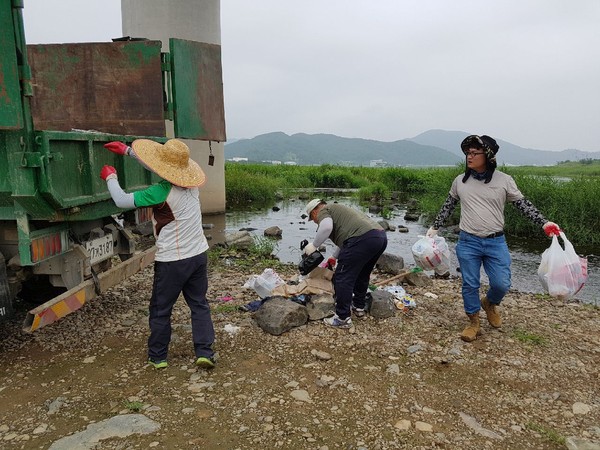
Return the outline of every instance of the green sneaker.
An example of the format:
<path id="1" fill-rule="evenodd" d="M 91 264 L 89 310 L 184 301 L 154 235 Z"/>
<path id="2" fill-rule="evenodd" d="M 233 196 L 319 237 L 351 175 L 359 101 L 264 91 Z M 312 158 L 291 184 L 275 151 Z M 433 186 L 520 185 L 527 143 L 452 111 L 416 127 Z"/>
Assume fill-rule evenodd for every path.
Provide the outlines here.
<path id="1" fill-rule="evenodd" d="M 214 357 L 198 357 L 195 362 L 196 366 L 197 366 L 204 369 L 211 369 L 215 367 L 216 363 Z"/>
<path id="2" fill-rule="evenodd" d="M 166 360 L 156 361 L 149 359 L 148 362 L 149 365 L 156 369 L 162 369 L 168 367 L 168 363 Z"/>

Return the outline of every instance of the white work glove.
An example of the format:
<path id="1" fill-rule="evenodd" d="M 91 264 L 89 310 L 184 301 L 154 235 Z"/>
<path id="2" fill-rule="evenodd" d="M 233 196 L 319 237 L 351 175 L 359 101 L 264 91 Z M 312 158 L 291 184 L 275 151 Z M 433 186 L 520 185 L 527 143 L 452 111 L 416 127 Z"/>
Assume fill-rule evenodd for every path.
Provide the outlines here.
<path id="1" fill-rule="evenodd" d="M 304 254 L 306 255 L 310 255 L 319 249 L 312 244 L 313 243 L 310 243 L 306 245 L 303 251 Z"/>
<path id="2" fill-rule="evenodd" d="M 430 227 L 427 232 L 425 237 L 434 238 L 437 236 L 438 232 L 438 230 L 433 228 L 434 227 Z"/>

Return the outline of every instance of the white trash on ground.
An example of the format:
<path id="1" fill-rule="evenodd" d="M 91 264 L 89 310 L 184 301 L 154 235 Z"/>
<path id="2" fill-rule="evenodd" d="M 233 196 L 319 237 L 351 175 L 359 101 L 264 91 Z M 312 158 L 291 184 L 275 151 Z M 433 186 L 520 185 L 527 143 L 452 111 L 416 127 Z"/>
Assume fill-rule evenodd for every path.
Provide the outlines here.
<path id="1" fill-rule="evenodd" d="M 254 275 L 249 278 L 243 286 L 245 288 L 252 288 L 261 298 L 265 298 L 271 296 L 274 289 L 279 286 L 285 284 L 285 281 L 271 268 L 266 268 L 261 275 Z"/>
<path id="2" fill-rule="evenodd" d="M 386 286 L 381 289 L 390 293 L 394 296 L 394 303 L 397 309 L 404 310 L 414 308 L 416 307 L 416 302 L 410 294 L 407 294 L 405 290 L 402 286 L 397 285 L 395 286 Z"/>
<path id="3" fill-rule="evenodd" d="M 241 327 L 230 324 L 226 324 L 224 327 L 224 331 L 232 335 L 233 335 L 239 332 Z"/>

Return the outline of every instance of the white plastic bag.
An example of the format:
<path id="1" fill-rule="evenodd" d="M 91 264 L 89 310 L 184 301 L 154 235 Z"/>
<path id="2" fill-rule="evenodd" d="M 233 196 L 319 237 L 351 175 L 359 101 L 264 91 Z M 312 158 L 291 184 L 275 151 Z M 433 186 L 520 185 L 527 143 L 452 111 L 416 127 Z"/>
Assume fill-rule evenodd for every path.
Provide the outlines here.
<path id="1" fill-rule="evenodd" d="M 425 236 L 420 236 L 421 238 L 412 246 L 412 252 L 416 265 L 425 270 L 434 270 L 438 275 L 442 275 L 448 272 L 450 267 L 450 254 L 448 246 L 444 238 L 440 236 L 433 238 Z"/>
<path id="2" fill-rule="evenodd" d="M 583 286 L 587 279 L 587 259 L 578 256 L 573 246 L 563 232 L 559 232 L 564 244 L 564 249 L 560 244 L 556 235 L 552 237 L 552 242 L 549 248 L 543 252 L 541 262 L 538 269 L 538 276 L 545 291 L 551 296 L 566 299 L 572 298 Z"/>
<path id="3" fill-rule="evenodd" d="M 262 298 L 268 297 L 272 295 L 272 291 L 278 286 L 285 284 L 285 283 L 277 273 L 272 268 L 266 268 L 261 275 L 254 275 L 249 279 L 246 282 L 243 286 L 245 288 L 252 288 Z"/>

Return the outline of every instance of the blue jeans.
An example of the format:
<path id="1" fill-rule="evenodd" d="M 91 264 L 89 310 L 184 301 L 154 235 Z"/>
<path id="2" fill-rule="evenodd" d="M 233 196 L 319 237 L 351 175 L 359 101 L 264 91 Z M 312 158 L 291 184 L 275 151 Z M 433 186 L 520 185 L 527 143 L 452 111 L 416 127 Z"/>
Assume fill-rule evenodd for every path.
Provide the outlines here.
<path id="1" fill-rule="evenodd" d="M 210 357 L 214 355 L 212 347 L 215 337 L 209 306 L 206 297 L 208 286 L 207 263 L 207 253 L 205 252 L 199 255 L 178 261 L 166 262 L 155 262 L 154 271 L 153 289 L 149 309 L 149 315 L 150 335 L 148 341 L 148 357 L 154 361 L 167 360 L 168 347 L 171 339 L 171 315 L 173 307 L 181 292 L 191 312 L 192 335 L 196 357 Z"/>
<path id="2" fill-rule="evenodd" d="M 365 308 L 365 299 L 369 284 L 370 275 L 378 260 L 385 250 L 387 245 L 387 236 L 384 230 L 372 230 L 360 236 L 348 239 L 344 243 L 340 251 L 336 268 L 333 278 L 333 283 L 335 292 L 336 312 L 339 318 L 345 319 L 351 315 L 351 307 L 353 303 L 356 308 Z"/>
<path id="3" fill-rule="evenodd" d="M 477 313 L 480 309 L 479 291 L 480 287 L 480 272 L 482 264 L 489 279 L 490 288 L 486 295 L 490 303 L 498 305 L 511 287 L 511 273 L 510 269 L 511 259 L 504 235 L 493 238 L 482 238 L 460 230 L 456 252 L 462 276 L 462 293 L 465 312 L 469 314 Z"/>

